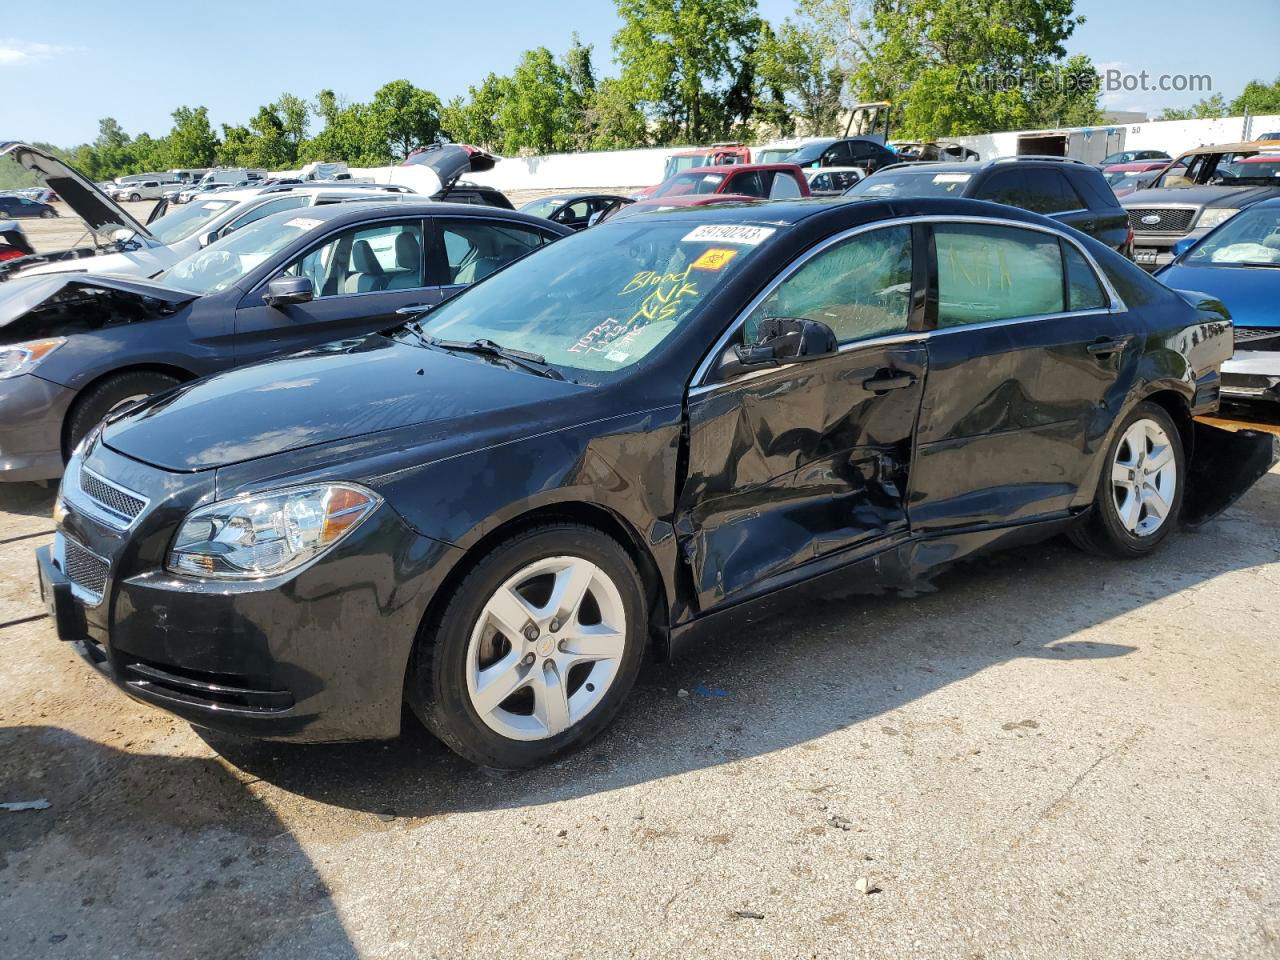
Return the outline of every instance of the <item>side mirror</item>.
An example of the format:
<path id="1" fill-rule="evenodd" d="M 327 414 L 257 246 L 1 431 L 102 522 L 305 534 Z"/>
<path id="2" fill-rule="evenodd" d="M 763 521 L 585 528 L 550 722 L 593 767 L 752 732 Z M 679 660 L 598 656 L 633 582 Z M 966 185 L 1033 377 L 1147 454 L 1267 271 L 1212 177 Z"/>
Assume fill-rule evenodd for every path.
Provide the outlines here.
<path id="1" fill-rule="evenodd" d="M 269 306 L 278 308 L 290 304 L 301 304 L 311 302 L 314 298 L 314 287 L 309 277 L 278 277 L 269 283 L 263 300 Z"/>
<path id="2" fill-rule="evenodd" d="M 735 346 L 722 357 L 719 371 L 720 379 L 727 379 L 749 370 L 814 359 L 836 353 L 838 349 L 838 341 L 830 327 L 823 322 L 804 318 L 785 318 L 769 317 L 761 321 L 756 344 Z"/>
<path id="3" fill-rule="evenodd" d="M 1172 253 L 1175 258 L 1180 257 L 1192 248 L 1200 238 L 1195 236 L 1188 235 L 1178 240 L 1172 247 Z"/>
<path id="4" fill-rule="evenodd" d="M 216 231 L 211 231 L 200 236 L 199 241 L 199 245 L 203 248 L 208 246 L 214 242 L 219 238 L 219 233 Z"/>

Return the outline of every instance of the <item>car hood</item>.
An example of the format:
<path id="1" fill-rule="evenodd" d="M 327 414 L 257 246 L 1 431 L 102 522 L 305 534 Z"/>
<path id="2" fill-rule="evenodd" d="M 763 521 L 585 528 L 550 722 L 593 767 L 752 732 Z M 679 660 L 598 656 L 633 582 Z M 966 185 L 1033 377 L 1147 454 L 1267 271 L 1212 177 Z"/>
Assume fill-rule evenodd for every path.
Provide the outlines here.
<path id="1" fill-rule="evenodd" d="M 338 342 L 292 355 L 232 370 L 170 391 L 107 423 L 101 441 L 118 452 L 168 470 L 190 472 L 221 467 L 354 438 L 367 439 L 412 425 L 415 443 L 430 437 L 435 423 L 439 434 L 457 436 L 538 410 L 549 401 L 578 394 L 584 387 L 498 366 L 479 356 L 457 356 L 380 335 Z"/>
<path id="2" fill-rule="evenodd" d="M 1126 208 L 1156 207 L 1166 205 L 1205 205 L 1223 207 L 1242 207 L 1266 198 L 1280 195 L 1280 187 L 1259 186 L 1239 187 L 1205 185 L 1185 188 L 1163 188 L 1138 190 L 1122 198 L 1121 205 Z"/>
<path id="3" fill-rule="evenodd" d="M 1157 274 L 1157 278 L 1166 285 L 1178 289 L 1188 288 L 1208 294 L 1222 301 L 1230 312 L 1234 324 L 1238 327 L 1280 327 L 1280 269 L 1269 267 L 1233 267 L 1193 266 L 1174 264 Z"/>
<path id="4" fill-rule="evenodd" d="M 56 273 L 30 277 L 20 276 L 0 285 L 0 343 L 14 343 L 38 338 L 63 335 L 114 322 L 128 322 L 168 315 L 184 304 L 196 299 L 196 295 L 132 277 L 76 273 Z M 79 309 L 69 305 L 76 301 L 103 297 L 110 294 L 110 307 Z"/>
<path id="5" fill-rule="evenodd" d="M 143 242 L 158 243 L 148 230 L 102 191 L 96 184 L 62 161 L 24 142 L 0 142 L 0 156 L 10 156 L 23 168 L 35 174 L 51 189 L 99 236 L 108 240 L 126 239 L 119 235 L 124 231 Z"/>

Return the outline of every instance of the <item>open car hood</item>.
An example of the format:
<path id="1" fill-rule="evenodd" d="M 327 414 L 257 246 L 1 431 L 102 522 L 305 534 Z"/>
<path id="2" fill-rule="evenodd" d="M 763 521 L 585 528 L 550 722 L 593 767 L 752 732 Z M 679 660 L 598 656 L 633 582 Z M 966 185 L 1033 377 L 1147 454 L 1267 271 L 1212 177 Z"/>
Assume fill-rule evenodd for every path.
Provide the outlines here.
<path id="1" fill-rule="evenodd" d="M 400 166 L 425 166 L 432 170 L 440 179 L 443 189 L 448 190 L 463 174 L 471 172 L 485 172 L 493 169 L 499 158 L 474 146 L 455 144 L 433 144 L 410 154 Z"/>
<path id="2" fill-rule="evenodd" d="M 10 156 L 23 168 L 39 176 L 43 183 L 57 194 L 97 235 L 107 240 L 118 240 L 120 231 L 128 231 L 136 238 L 155 243 L 159 242 L 141 224 L 104 193 L 90 180 L 62 161 L 28 144 L 3 140 L 0 144 L 0 156 Z"/>
<path id="3" fill-rule="evenodd" d="M 144 280 L 129 277 L 78 273 L 53 273 L 37 276 L 16 278 L 0 286 L 0 344 L 61 335 L 116 322 L 130 322 L 166 315 L 184 304 L 196 299 L 196 295 Z M 109 307 L 100 299 L 105 295 L 115 295 Z M 76 309 L 77 301 L 84 301 L 86 309 Z"/>

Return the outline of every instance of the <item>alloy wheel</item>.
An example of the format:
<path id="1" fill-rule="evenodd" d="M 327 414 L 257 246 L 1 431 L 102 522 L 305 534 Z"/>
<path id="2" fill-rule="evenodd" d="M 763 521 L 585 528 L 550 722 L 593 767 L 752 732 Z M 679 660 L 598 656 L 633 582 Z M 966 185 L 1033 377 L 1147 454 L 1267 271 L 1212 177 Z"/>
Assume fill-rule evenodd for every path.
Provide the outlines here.
<path id="1" fill-rule="evenodd" d="M 1135 421 L 1128 427 L 1117 449 L 1112 468 L 1112 492 L 1117 515 L 1124 528 L 1133 536 L 1144 537 L 1153 534 L 1163 526 L 1170 514 L 1178 483 L 1177 465 L 1172 444 L 1165 430 L 1153 420 L 1144 418 Z"/>
<path id="2" fill-rule="evenodd" d="M 574 726 L 598 706 L 617 676 L 626 647 L 627 627 L 625 609 L 619 588 L 600 567 L 581 557 L 555 556 L 532 562 L 507 579 L 488 599 L 472 629 L 465 662 L 468 694 L 472 705 L 485 725 L 506 738 L 527 741 L 551 738 Z"/>

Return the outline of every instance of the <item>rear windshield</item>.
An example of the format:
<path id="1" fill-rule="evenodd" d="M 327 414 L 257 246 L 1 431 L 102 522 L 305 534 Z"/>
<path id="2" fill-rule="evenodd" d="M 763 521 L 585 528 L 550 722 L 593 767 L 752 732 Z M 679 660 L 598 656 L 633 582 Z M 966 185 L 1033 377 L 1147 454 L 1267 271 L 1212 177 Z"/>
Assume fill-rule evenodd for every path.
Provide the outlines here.
<path id="1" fill-rule="evenodd" d="M 881 171 L 861 180 L 847 191 L 847 195 L 864 195 L 880 197 L 963 196 L 963 191 L 974 175 L 968 173 L 933 171 L 905 171 Z"/>

